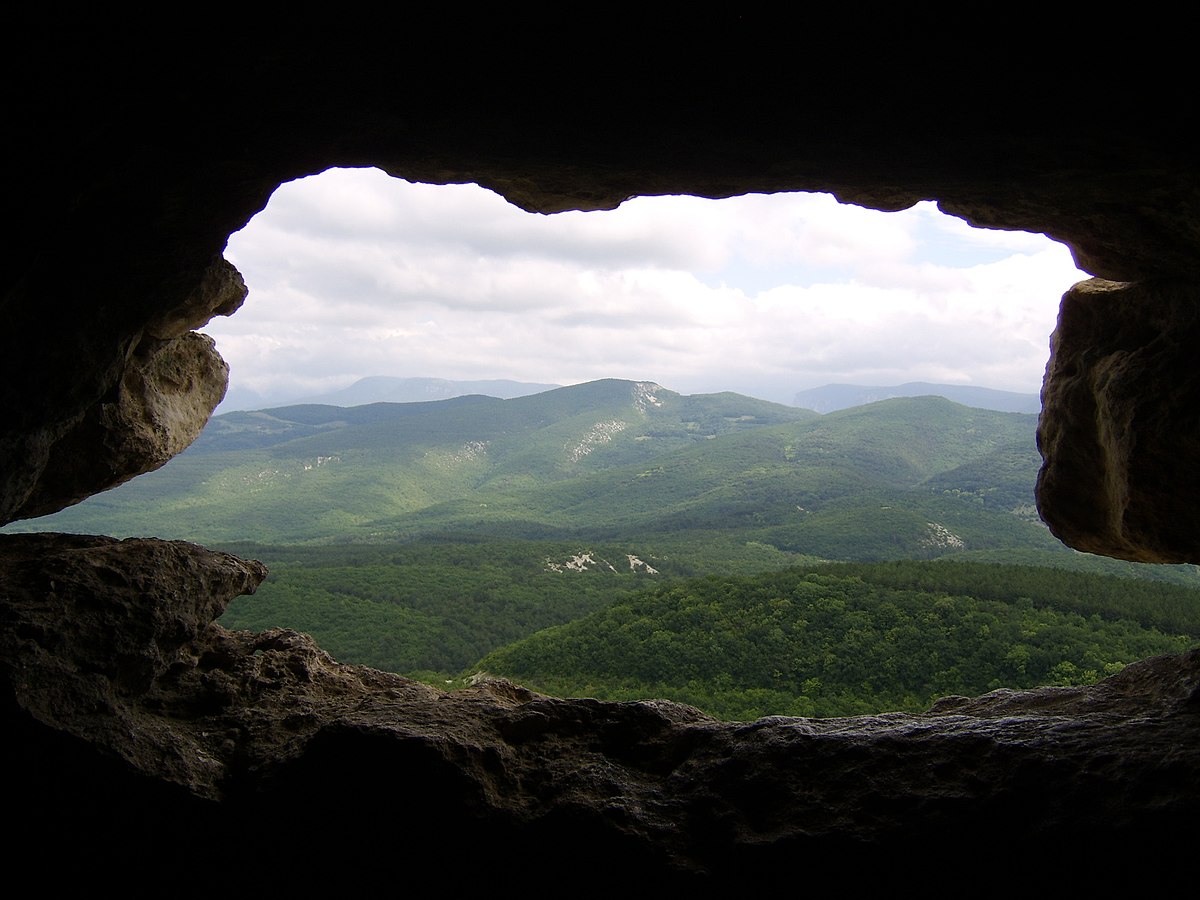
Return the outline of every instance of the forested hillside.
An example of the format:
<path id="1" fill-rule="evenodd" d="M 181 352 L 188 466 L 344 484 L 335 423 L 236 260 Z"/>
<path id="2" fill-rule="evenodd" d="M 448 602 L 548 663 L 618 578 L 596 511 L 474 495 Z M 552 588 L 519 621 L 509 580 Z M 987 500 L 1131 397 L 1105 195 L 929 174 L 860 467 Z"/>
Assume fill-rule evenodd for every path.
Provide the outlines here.
<path id="1" fill-rule="evenodd" d="M 326 547 L 272 547 L 253 545 L 226 545 L 224 549 L 266 561 L 272 574 L 255 595 L 236 599 L 221 621 L 226 627 L 259 630 L 282 624 L 315 635 L 324 647 L 342 659 L 407 674 L 439 672 L 438 681 L 459 673 L 490 651 L 549 626 L 576 619 L 651 583 L 691 572 L 661 554 L 647 552 L 641 545 L 590 545 L 586 550 L 570 544 L 495 540 L 482 542 L 426 542 L 390 545 L 338 545 Z M 726 571 L 754 571 L 787 565 L 791 558 L 781 553 L 749 553 L 740 561 L 714 547 L 710 564 Z"/>
<path id="2" fill-rule="evenodd" d="M 279 544 L 392 541 L 449 534 L 534 539 L 628 539 L 634 535 L 727 532 L 789 552 L 833 558 L 869 559 L 937 556 L 948 551 L 1019 547 L 1049 550 L 1058 546 L 1032 514 L 1034 417 L 969 409 L 937 398 L 899 399 L 823 416 L 731 394 L 684 397 L 648 383 L 604 381 L 506 401 L 476 396 L 432 403 L 376 404 L 348 409 L 310 406 L 217 416 L 194 446 L 162 469 L 52 516 L 14 526 L 19 529 L 93 531 L 125 536 L 150 534 L 212 543 L 237 540 Z"/>
<path id="3" fill-rule="evenodd" d="M 815 418 L 815 413 L 732 394 L 684 397 L 652 384 L 609 380 L 509 400 L 472 396 L 428 403 L 378 404 L 350 408 L 303 406 L 215 417 L 192 447 L 160 469 L 52 516 L 16 525 L 16 529 L 93 531 L 122 536 L 145 534 L 209 542 L 243 540 L 277 543 L 392 540 L 451 527 L 471 532 L 480 522 L 534 536 L 573 532 L 580 523 L 577 498 L 607 492 L 606 473 L 622 470 L 619 480 L 630 480 L 659 458 L 727 436 Z M 583 485 L 582 493 L 554 494 L 559 485 Z"/>
<path id="4" fill-rule="evenodd" d="M 654 696 L 688 702 L 727 719 L 753 719 L 764 715 L 835 716 L 896 710 L 920 711 L 938 697 L 953 694 L 977 695 L 994 689 L 1090 683 L 1148 655 L 1181 651 L 1200 643 L 1200 605 L 1195 590 L 1020 567 L 905 562 L 873 565 L 811 567 L 749 577 L 710 577 L 639 592 L 575 622 L 544 631 L 484 658 L 478 668 L 553 694 L 621 699 Z"/>

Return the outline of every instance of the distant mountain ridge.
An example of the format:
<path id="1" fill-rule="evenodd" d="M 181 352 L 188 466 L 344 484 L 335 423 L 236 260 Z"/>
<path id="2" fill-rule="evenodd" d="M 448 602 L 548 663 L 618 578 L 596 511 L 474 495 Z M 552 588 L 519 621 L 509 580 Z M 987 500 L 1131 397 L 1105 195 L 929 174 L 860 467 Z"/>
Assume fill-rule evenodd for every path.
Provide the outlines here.
<path id="1" fill-rule="evenodd" d="M 244 411 L 317 404 L 350 408 L 379 402 L 398 403 L 430 402 L 472 395 L 480 395 L 501 399 L 513 399 L 559 389 L 563 385 L 525 382 L 506 379 L 458 380 L 430 377 L 367 376 L 342 389 L 314 395 L 271 399 L 233 390 L 219 412 Z M 913 382 L 891 386 L 875 386 L 835 383 L 797 392 L 789 405 L 822 413 L 826 413 L 899 397 L 938 396 L 966 406 L 1003 412 L 1036 413 L 1040 412 L 1040 397 L 1036 394 L 1005 391 L 982 387 L 921 382 Z"/>
<path id="2" fill-rule="evenodd" d="M 556 384 L 528 383 L 503 379 L 464 381 L 427 377 L 368 376 L 360 379 L 349 386 L 339 390 L 289 401 L 287 405 L 319 404 L 346 407 L 352 407 L 380 402 L 402 403 L 436 401 L 476 394 L 503 399 L 510 399 L 540 393 L 562 387 Z"/>
<path id="3" fill-rule="evenodd" d="M 796 393 L 791 405 L 816 411 L 823 414 L 885 400 L 903 397 L 938 396 L 969 407 L 997 411 L 1035 414 L 1040 412 L 1040 395 L 1019 393 L 974 386 L 913 382 L 895 386 L 869 386 L 845 384 L 829 384 Z"/>
<path id="4" fill-rule="evenodd" d="M 502 536 L 509 539 L 614 539 L 637 535 L 724 534 L 741 545 L 824 558 L 922 558 L 943 553 L 1013 547 L 1048 549 L 1055 543 L 1035 517 L 1032 489 L 1039 461 L 1034 442 L 1035 417 L 969 408 L 938 397 L 899 398 L 826 415 L 734 394 L 680 395 L 653 383 L 608 379 L 507 400 L 475 395 L 431 402 L 369 404 L 349 408 L 312 404 L 216 416 L 193 446 L 161 469 L 24 528 L 154 535 L 194 540 L 280 543 L 407 540 L 424 535 Z"/>

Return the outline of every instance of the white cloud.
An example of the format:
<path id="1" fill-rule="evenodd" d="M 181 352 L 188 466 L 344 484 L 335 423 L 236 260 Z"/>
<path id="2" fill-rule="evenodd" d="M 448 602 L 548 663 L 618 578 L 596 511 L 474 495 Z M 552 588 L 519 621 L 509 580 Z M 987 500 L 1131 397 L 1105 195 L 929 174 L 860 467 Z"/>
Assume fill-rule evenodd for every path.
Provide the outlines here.
<path id="1" fill-rule="evenodd" d="M 830 381 L 878 383 L 918 380 L 967 382 L 1015 390 L 1037 391 L 1061 292 L 1080 277 L 1066 249 L 1039 236 L 971 229 L 926 204 L 892 215 L 839 204 L 827 195 L 757 195 L 713 201 L 689 197 L 634 198 L 614 212 L 530 216 L 475 185 L 410 185 L 373 170 L 342 170 L 284 185 L 247 229 L 231 237 L 227 255 L 244 273 L 251 292 L 242 312 L 208 327 L 231 366 L 233 385 L 281 400 L 330 389 L 374 373 L 569 383 L 601 377 L 648 378 L 680 391 L 736 389 L 785 400 L 798 389 Z"/>

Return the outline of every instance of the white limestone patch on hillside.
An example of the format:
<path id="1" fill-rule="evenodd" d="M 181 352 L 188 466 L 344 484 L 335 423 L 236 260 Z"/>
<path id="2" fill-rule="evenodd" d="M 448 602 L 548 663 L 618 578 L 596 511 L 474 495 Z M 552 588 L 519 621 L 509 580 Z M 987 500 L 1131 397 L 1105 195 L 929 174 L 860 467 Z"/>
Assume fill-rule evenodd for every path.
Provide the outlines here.
<path id="1" fill-rule="evenodd" d="M 598 556 L 591 550 L 579 552 L 562 561 L 556 561 L 549 558 L 545 558 L 545 571 L 561 573 L 570 572 L 584 572 L 592 570 L 607 571 L 619 575 L 617 568 L 608 560 Z M 652 575 L 659 574 L 657 570 L 633 554 L 625 554 L 631 571 Z"/>
<path id="2" fill-rule="evenodd" d="M 953 549 L 958 550 L 965 549 L 965 541 L 940 523 L 927 523 L 928 529 L 926 537 L 922 538 L 920 543 L 924 546 L 936 549 Z"/>
<path id="3" fill-rule="evenodd" d="M 294 475 L 311 472 L 334 463 L 342 462 L 341 456 L 335 455 L 329 456 L 318 456 L 313 459 L 299 460 L 285 467 L 275 467 L 241 475 L 239 480 L 242 487 L 247 488 L 252 492 L 272 485 L 285 479 L 290 479 Z"/>
<path id="4" fill-rule="evenodd" d="M 606 568 L 615 573 L 616 569 L 605 560 L 596 558 L 591 551 L 576 553 L 564 562 L 557 563 L 547 557 L 546 562 L 546 571 L 563 572 L 567 571 L 582 572 L 595 568 Z"/>
<path id="5" fill-rule="evenodd" d="M 634 406 L 644 415 L 648 406 L 663 407 L 663 401 L 657 397 L 657 391 L 663 390 L 660 385 L 650 382 L 638 382 L 633 385 Z"/>
<path id="6" fill-rule="evenodd" d="M 654 568 L 633 554 L 627 554 L 627 558 L 629 562 L 630 569 L 637 572 L 640 566 L 641 570 L 648 574 L 658 574 L 658 570 Z"/>
<path id="7" fill-rule="evenodd" d="M 469 441 L 460 447 L 453 450 L 431 450 L 424 453 L 423 460 L 442 467 L 449 467 L 477 460 L 486 456 L 491 441 Z"/>
<path id="8" fill-rule="evenodd" d="M 310 471 L 328 464 L 341 461 L 340 456 L 317 456 L 315 460 L 311 463 L 306 461 L 302 463 L 302 471 Z"/>
<path id="9" fill-rule="evenodd" d="M 599 422 L 592 426 L 588 432 L 575 446 L 565 445 L 564 449 L 567 450 L 569 459 L 573 462 L 577 462 L 600 445 L 611 442 L 616 435 L 625 430 L 628 426 L 626 422 L 614 419 L 608 422 Z"/>

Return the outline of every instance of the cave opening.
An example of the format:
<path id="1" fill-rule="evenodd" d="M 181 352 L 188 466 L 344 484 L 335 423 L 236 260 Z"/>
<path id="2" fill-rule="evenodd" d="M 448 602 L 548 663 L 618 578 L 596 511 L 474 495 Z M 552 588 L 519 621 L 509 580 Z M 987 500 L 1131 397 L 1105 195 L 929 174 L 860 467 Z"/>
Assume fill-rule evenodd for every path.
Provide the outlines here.
<path id="1" fill-rule="evenodd" d="M 208 326 L 232 369 L 230 397 L 204 438 L 171 465 L 120 490 L 159 509 L 153 533 L 192 539 L 266 561 L 275 573 L 256 597 L 235 600 L 222 623 L 258 631 L 282 625 L 311 633 L 340 660 L 394 671 L 444 687 L 498 674 L 562 695 L 666 696 L 736 719 L 924 709 L 938 695 L 1098 680 L 1134 660 L 1130 651 L 1090 653 L 1080 647 L 1096 638 L 1075 616 L 1096 610 L 1013 610 L 1014 587 L 998 590 L 976 569 L 944 582 L 927 569 L 807 571 L 763 606 L 718 611 L 698 587 L 680 601 L 661 585 L 696 575 L 747 579 L 788 568 L 945 558 L 995 565 L 1067 555 L 1038 522 L 1032 496 L 1034 394 L 1059 293 L 1080 275 L 1064 248 L 1039 236 L 975 230 L 926 206 L 891 215 L 844 205 L 823 195 L 637 198 L 614 212 L 530 216 L 474 185 L 412 185 L 375 170 L 333 170 L 280 188 L 265 211 L 231 239 L 227 254 L 250 283 L 250 300 L 235 317 Z M 580 679 L 523 670 L 503 650 L 525 640 L 539 654 L 536 633 L 584 620 L 628 637 L 624 660 Z M 883 402 L 866 436 L 799 421 L 797 388 L 822 382 L 922 382 L 922 388 L 838 402 L 821 412 L 840 424 L 871 399 Z M 386 391 L 449 390 L 462 381 L 509 393 L 508 401 L 442 400 L 450 425 L 413 415 L 392 420 L 371 402 L 418 399 Z M 529 408 L 549 396 L 574 395 L 549 428 L 516 427 L 527 447 L 508 442 L 504 402 Z M 762 657 L 714 693 L 704 658 Z M 814 620 L 838 636 L 799 654 L 791 638 Z M 637 591 L 651 607 L 602 625 L 604 612 Z M 125 501 L 102 496 L 83 504 L 101 518 L 83 530 L 114 531 L 102 521 Z M 916 687 L 903 681 L 915 658 L 943 657 Z M 1178 635 L 1167 645 L 1138 644 L 1141 653 L 1186 649 Z M 1057 651 L 1037 634 L 1075 629 Z M 938 594 L 972 596 L 972 606 L 937 604 Z M 705 481 L 687 481 L 696 465 L 720 468 Z M 989 383 L 1027 391 L 956 393 Z M 914 399 L 940 391 L 964 404 Z M 733 442 L 753 460 L 726 462 Z M 751 448 L 747 435 L 758 427 L 769 443 Z M 432 426 L 438 439 L 397 435 Z M 843 688 L 872 682 L 869 700 Z M 855 464 L 820 467 L 831 452 Z M 839 481 L 850 475 L 871 484 L 851 490 Z M 1022 588 L 1055 596 L 1071 586 Z M 646 424 L 667 406 L 676 420 Z M 865 577 L 873 594 L 846 586 Z"/>
<path id="2" fill-rule="evenodd" d="M 1122 406 L 1096 405 L 1066 367 L 1094 383 L 1114 345 L 1126 360 L 1123 322 L 1153 320 L 1181 349 L 1172 371 L 1190 371 L 1195 165 L 1179 144 L 1185 107 L 1171 91 L 1129 91 L 1124 69 L 1093 65 L 1068 84 L 1041 67 L 1022 81 L 977 75 L 991 55 L 974 40 L 921 75 L 909 40 L 877 42 L 899 52 L 845 54 L 847 43 L 738 14 L 708 40 L 692 40 L 676 16 L 664 36 L 687 60 L 658 67 L 637 43 L 638 66 L 596 68 L 641 34 L 639 22 L 532 41 L 523 21 L 509 34 L 487 29 L 496 65 L 466 55 L 461 33 L 406 20 L 402 30 L 369 26 L 380 53 L 351 37 L 335 42 L 225 28 L 193 53 L 174 36 L 114 54 L 112 41 L 21 40 L 13 53 L 13 217 L 6 285 L 10 425 L 4 496 L 18 512 L 31 485 L 49 501 L 104 489 L 88 472 L 46 466 L 43 452 L 137 366 L 123 352 L 147 324 L 159 325 L 211 271 L 213 256 L 282 181 L 337 163 L 375 161 L 431 179 L 480 179 L 531 209 L 610 205 L 637 192 L 826 189 L 883 209 L 934 196 L 974 221 L 1043 230 L 1069 242 L 1092 273 L 1136 285 L 1076 304 L 1101 307 L 1064 361 L 1044 422 L 1056 441 L 1046 463 L 1061 475 L 1040 503 L 1071 544 L 1113 554 L 1199 559 L 1187 510 L 1152 515 L 1165 496 L 1191 497 L 1193 391 L 1154 381 L 1158 359 L 1135 353 L 1126 401 L 1143 414 L 1122 446 Z M 242 587 L 220 554 L 153 542 L 75 547 L 65 540 L 53 553 L 6 563 L 6 600 L 27 586 L 33 614 L 74 591 L 78 604 L 6 628 L 8 771 L 20 773 L 12 807 L 25 818 L 10 855 L 53 878 L 127 881 L 157 875 L 194 893 L 230 883 L 344 887 L 348 878 L 393 884 L 407 862 L 455 881 L 608 880 L 613 884 L 787 881 L 804 869 L 889 877 L 934 851 L 940 870 L 977 878 L 980 859 L 1003 860 L 988 876 L 1026 883 L 1046 868 L 1070 884 L 1111 882 L 1113 867 L 1078 861 L 1145 858 L 1147 877 L 1182 874 L 1197 810 L 1196 653 L 1147 661 L 1089 689 L 1041 690 L 948 703 L 928 714 L 724 725 L 671 705 L 550 701 L 500 689 L 440 695 L 375 670 L 332 664 L 297 635 L 256 636 L 209 627 L 211 608 L 190 609 L 193 598 L 226 599 Z M 1087 475 L 1098 468 L 1081 421 L 1104 431 L 1110 498 Z M 105 464 L 116 428 L 73 445 Z M 760 37 L 785 33 L 792 47 L 771 59 Z M 172 518 L 201 524 L 205 514 L 192 506 Z M 840 56 L 796 51 L 798 37 Z M 75 589 L 61 569 L 79 558 Z M 122 611 L 118 628 L 94 616 Z"/>

